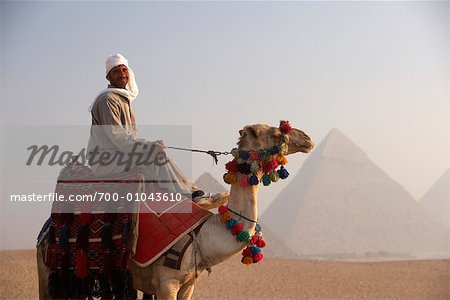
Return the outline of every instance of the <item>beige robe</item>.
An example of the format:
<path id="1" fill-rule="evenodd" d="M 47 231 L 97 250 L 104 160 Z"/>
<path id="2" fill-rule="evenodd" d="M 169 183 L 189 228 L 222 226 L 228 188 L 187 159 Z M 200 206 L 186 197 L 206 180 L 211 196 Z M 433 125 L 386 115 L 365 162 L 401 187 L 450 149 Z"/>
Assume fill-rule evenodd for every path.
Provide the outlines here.
<path id="1" fill-rule="evenodd" d="M 91 112 L 92 118 L 91 132 L 87 151 L 88 153 L 87 158 L 91 160 L 91 154 L 96 148 L 98 153 L 107 153 L 111 158 L 115 156 L 117 158 L 122 156 L 122 162 L 129 159 L 128 154 L 132 152 L 137 153 L 142 153 L 145 157 L 149 153 L 153 143 L 139 138 L 136 129 L 136 122 L 134 113 L 127 98 L 111 92 L 106 92 L 99 95 L 93 104 Z M 173 160 L 167 158 L 168 162 L 163 165 L 149 164 L 138 167 L 145 176 L 147 181 L 155 181 L 157 185 L 175 192 L 190 193 L 195 186 L 193 182 L 187 178 Z M 103 177 L 127 171 L 127 167 L 135 168 L 137 157 L 134 156 L 132 161 L 125 164 L 118 163 L 118 160 L 113 160 L 109 163 L 98 163 L 100 154 L 96 154 L 93 160 L 89 162 L 95 175 Z M 152 153 L 148 161 L 154 160 L 157 153 Z"/>

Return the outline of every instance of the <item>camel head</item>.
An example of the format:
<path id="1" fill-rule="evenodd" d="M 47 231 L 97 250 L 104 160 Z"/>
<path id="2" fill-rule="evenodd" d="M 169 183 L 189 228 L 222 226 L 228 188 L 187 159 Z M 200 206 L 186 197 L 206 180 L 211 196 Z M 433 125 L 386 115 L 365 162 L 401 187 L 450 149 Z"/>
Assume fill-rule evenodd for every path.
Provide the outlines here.
<path id="1" fill-rule="evenodd" d="M 269 148 L 279 144 L 283 140 L 284 136 L 279 127 L 274 127 L 263 124 L 257 124 L 253 125 L 248 125 L 239 131 L 240 137 L 238 142 L 239 150 L 252 150 Z M 288 151 L 286 155 L 292 154 L 298 152 L 308 153 L 313 149 L 314 145 L 309 136 L 301 130 L 292 127 L 289 133 Z"/>

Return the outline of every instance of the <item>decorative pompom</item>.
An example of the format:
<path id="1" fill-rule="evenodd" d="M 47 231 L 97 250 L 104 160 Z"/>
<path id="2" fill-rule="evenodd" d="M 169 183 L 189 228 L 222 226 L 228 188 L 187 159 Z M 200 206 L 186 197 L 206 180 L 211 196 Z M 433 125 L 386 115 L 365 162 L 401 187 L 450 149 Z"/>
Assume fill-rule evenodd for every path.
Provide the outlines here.
<path id="1" fill-rule="evenodd" d="M 262 181 L 264 186 L 266 186 L 270 185 L 271 182 L 269 174 L 264 174 L 262 177 Z"/>
<path id="2" fill-rule="evenodd" d="M 261 239 L 259 239 L 256 244 L 256 246 L 260 248 L 264 248 L 266 245 L 265 241 Z"/>
<path id="3" fill-rule="evenodd" d="M 257 236 L 255 235 L 251 237 L 251 242 L 252 244 L 256 244 L 257 242 L 260 238 Z"/>
<path id="4" fill-rule="evenodd" d="M 228 210 L 227 206 L 223 205 L 221 205 L 220 207 L 219 205 L 218 211 L 220 214 L 224 214 L 224 213 L 228 212 Z"/>
<path id="5" fill-rule="evenodd" d="M 227 172 L 229 173 L 225 173 L 223 177 L 224 181 L 225 182 L 229 184 L 232 184 L 236 182 L 237 178 L 236 173 L 232 172 Z"/>
<path id="6" fill-rule="evenodd" d="M 271 154 L 278 154 L 280 150 L 279 146 L 278 145 L 274 145 L 276 146 L 273 146 L 271 150 Z"/>
<path id="7" fill-rule="evenodd" d="M 273 171 L 270 175 L 270 180 L 273 182 L 277 182 L 279 179 L 280 178 L 278 173 L 277 171 Z"/>
<path id="8" fill-rule="evenodd" d="M 250 150 L 250 159 L 254 161 L 260 160 L 259 159 L 259 152 L 257 151 L 252 150 L 251 152 Z"/>
<path id="9" fill-rule="evenodd" d="M 227 229 L 231 229 L 232 228 L 238 224 L 237 220 L 233 219 L 231 219 L 227 221 L 225 225 L 226 225 Z"/>
<path id="10" fill-rule="evenodd" d="M 238 158 L 239 156 L 239 150 L 237 148 L 233 148 L 231 151 L 231 153 L 233 157 Z"/>
<path id="11" fill-rule="evenodd" d="M 243 224 L 241 223 L 236 224 L 231 230 L 230 230 L 233 235 L 237 235 L 239 231 L 240 232 L 243 228 Z"/>
<path id="12" fill-rule="evenodd" d="M 244 188 L 248 187 L 249 185 L 249 181 L 248 176 L 242 176 L 241 179 L 241 187 Z"/>
<path id="13" fill-rule="evenodd" d="M 235 160 L 233 160 L 225 164 L 225 168 L 229 171 L 233 172 L 237 172 L 238 170 L 237 165 L 237 161 Z"/>
<path id="14" fill-rule="evenodd" d="M 228 222 L 231 218 L 231 216 L 229 212 L 225 212 L 227 213 L 224 213 L 220 216 L 223 223 L 224 223 Z"/>
<path id="15" fill-rule="evenodd" d="M 256 263 L 257 263 L 263 259 L 264 257 L 262 253 L 259 253 L 254 256 L 253 257 L 253 262 Z"/>
<path id="16" fill-rule="evenodd" d="M 248 247 L 246 247 L 242 252 L 242 256 L 251 256 L 253 255 L 251 249 Z"/>
<path id="17" fill-rule="evenodd" d="M 258 224 L 257 223 L 255 229 L 256 233 L 257 233 L 261 231 L 261 226 Z"/>
<path id="18" fill-rule="evenodd" d="M 248 242 L 250 238 L 250 236 L 248 232 L 243 230 L 241 231 L 237 234 L 237 239 L 241 242 Z"/>
<path id="19" fill-rule="evenodd" d="M 279 164 L 284 166 L 285 165 L 286 165 L 288 161 L 285 156 L 281 155 L 282 156 L 279 156 L 278 155 L 277 160 Z"/>
<path id="20" fill-rule="evenodd" d="M 283 134 L 283 138 L 282 139 L 283 143 L 288 143 L 290 139 L 290 136 L 287 134 Z"/>
<path id="21" fill-rule="evenodd" d="M 238 172 L 243 173 L 241 174 L 246 174 L 246 175 L 251 173 L 250 166 L 250 164 L 246 163 L 241 163 L 237 165 Z"/>
<path id="22" fill-rule="evenodd" d="M 248 151 L 244 151 L 243 150 L 239 151 L 239 153 L 240 158 L 244 159 L 242 160 L 247 160 L 250 156 L 249 152 Z"/>
<path id="23" fill-rule="evenodd" d="M 251 256 L 246 256 L 242 258 L 241 261 L 243 264 L 248 265 L 252 264 L 254 260 Z"/>
<path id="24" fill-rule="evenodd" d="M 257 185 L 259 184 L 259 180 L 257 176 L 253 174 L 253 175 L 250 176 L 249 180 L 249 184 L 252 185 Z"/>
<path id="25" fill-rule="evenodd" d="M 286 155 L 288 152 L 288 146 L 287 144 L 284 144 L 280 145 L 280 154 L 282 155 Z"/>
<path id="26" fill-rule="evenodd" d="M 289 121 L 282 121 L 284 120 L 280 121 L 280 125 L 279 127 L 280 131 L 284 134 L 289 134 L 292 128 L 290 124 L 289 125 Z"/>
<path id="27" fill-rule="evenodd" d="M 252 173 L 257 173 L 259 171 L 260 167 L 260 163 L 257 161 L 253 161 L 251 164 L 250 169 Z"/>
<path id="28" fill-rule="evenodd" d="M 279 175 L 281 179 L 286 179 L 289 175 L 288 171 L 282 166 L 281 167 L 278 171 Z"/>
<path id="29" fill-rule="evenodd" d="M 254 256 L 260 253 L 261 251 L 262 250 L 258 247 L 253 246 L 253 247 L 250 248 L 252 253 L 252 256 Z"/>
<path id="30" fill-rule="evenodd" d="M 266 149 L 261 149 L 259 152 L 259 156 L 261 160 L 262 160 L 268 157 L 269 155 L 270 157 L 271 152 L 270 154 L 270 150 Z"/>

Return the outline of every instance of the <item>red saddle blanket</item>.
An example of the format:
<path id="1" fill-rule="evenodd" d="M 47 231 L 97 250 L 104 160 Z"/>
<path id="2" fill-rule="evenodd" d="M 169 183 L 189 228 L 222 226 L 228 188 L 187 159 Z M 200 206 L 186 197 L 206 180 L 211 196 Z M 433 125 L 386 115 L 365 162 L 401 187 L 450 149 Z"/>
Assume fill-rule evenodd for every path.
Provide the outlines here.
<path id="1" fill-rule="evenodd" d="M 184 198 L 175 205 L 171 207 L 168 212 L 156 213 L 151 206 L 142 203 L 140 207 L 140 212 L 138 216 L 138 236 L 135 253 L 133 259 L 138 266 L 145 267 L 149 265 L 157 259 L 185 235 L 194 229 L 209 217 L 212 213 L 202 208 L 187 198 Z"/>

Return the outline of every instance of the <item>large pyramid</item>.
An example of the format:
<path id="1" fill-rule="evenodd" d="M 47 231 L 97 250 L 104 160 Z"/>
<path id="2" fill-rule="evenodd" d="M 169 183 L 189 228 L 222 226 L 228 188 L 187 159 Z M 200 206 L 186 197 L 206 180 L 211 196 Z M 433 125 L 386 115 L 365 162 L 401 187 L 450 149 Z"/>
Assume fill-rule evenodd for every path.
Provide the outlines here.
<path id="1" fill-rule="evenodd" d="M 198 187 L 206 192 L 215 192 L 213 193 L 227 192 L 228 190 L 217 180 L 209 173 L 205 171 L 195 182 Z"/>
<path id="2" fill-rule="evenodd" d="M 437 181 L 427 192 L 420 201 L 420 203 L 431 215 L 435 217 L 437 221 L 444 225 L 450 230 L 450 167 Z"/>
<path id="3" fill-rule="evenodd" d="M 262 222 L 268 225 L 276 235 L 300 256 L 332 258 L 387 256 L 425 257 L 450 256 L 450 232 L 443 226 L 432 220 L 431 216 L 427 214 L 406 190 L 393 180 L 369 159 L 364 152 L 338 130 L 333 129 L 305 162 L 300 171 L 272 203 L 261 217 Z"/>

